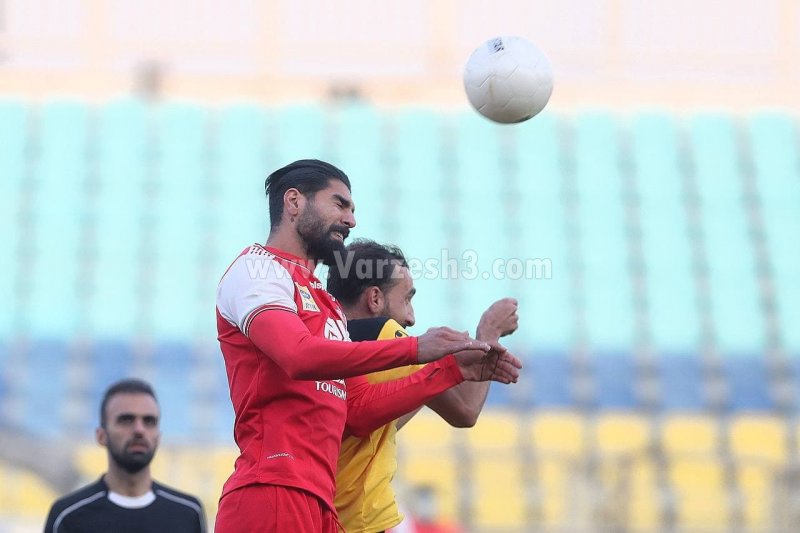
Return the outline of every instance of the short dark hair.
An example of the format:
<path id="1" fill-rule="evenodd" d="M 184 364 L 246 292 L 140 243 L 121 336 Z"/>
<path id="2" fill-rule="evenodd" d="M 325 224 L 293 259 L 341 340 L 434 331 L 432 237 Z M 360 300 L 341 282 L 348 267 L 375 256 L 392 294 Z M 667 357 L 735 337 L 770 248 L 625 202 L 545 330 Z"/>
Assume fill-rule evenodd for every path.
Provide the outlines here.
<path id="1" fill-rule="evenodd" d="M 286 191 L 291 188 L 295 188 L 304 195 L 313 196 L 317 192 L 327 187 L 330 179 L 337 179 L 343 182 L 350 191 L 351 185 L 348 177 L 342 170 L 329 163 L 314 159 L 305 159 L 293 162 L 275 171 L 266 178 L 265 185 L 265 191 L 268 201 L 271 228 L 275 228 L 280 224 L 283 212 L 283 198 Z"/>
<path id="2" fill-rule="evenodd" d="M 146 394 L 151 396 L 157 403 L 158 401 L 152 386 L 147 382 L 143 380 L 135 378 L 126 378 L 113 383 L 104 393 L 100 407 L 100 423 L 101 427 L 105 427 L 106 423 L 106 408 L 108 403 L 113 396 L 120 394 Z"/>
<path id="3" fill-rule="evenodd" d="M 376 286 L 383 291 L 388 289 L 398 281 L 393 275 L 395 270 L 398 266 L 408 268 L 408 263 L 401 249 L 397 246 L 380 244 L 372 240 L 366 239 L 357 239 L 346 247 L 343 258 L 329 268 L 327 282 L 327 291 L 345 305 L 350 305 L 356 302 L 363 292 L 369 287 Z"/>

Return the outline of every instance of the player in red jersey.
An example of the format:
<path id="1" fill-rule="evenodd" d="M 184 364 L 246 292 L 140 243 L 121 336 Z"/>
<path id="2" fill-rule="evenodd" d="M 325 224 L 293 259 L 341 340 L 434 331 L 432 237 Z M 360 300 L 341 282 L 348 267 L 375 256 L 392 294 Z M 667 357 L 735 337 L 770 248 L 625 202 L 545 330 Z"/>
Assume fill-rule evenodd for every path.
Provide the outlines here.
<path id="1" fill-rule="evenodd" d="M 408 410 L 469 377 L 463 373 L 489 359 L 494 381 L 515 382 L 522 364 L 499 345 L 482 343 L 449 328 L 433 328 L 419 337 L 406 337 L 392 341 L 350 342 L 342 309 L 312 273 L 318 260 L 332 265 L 355 221 L 348 177 L 338 168 L 317 160 L 301 160 L 275 171 L 266 181 L 271 229 L 266 246 L 254 245 L 244 250 L 223 275 L 217 291 L 217 326 L 235 413 L 234 437 L 240 449 L 235 470 L 223 487 L 215 529 L 217 533 L 272 532 L 333 532 L 341 529 L 333 505 L 335 470 L 347 412 L 345 378 L 394 367 L 436 361 L 405 380 L 403 387 L 394 382 L 377 385 L 369 392 L 384 391 L 393 394 L 398 403 L 408 402 Z M 377 416 L 375 428 L 385 423 Z"/>

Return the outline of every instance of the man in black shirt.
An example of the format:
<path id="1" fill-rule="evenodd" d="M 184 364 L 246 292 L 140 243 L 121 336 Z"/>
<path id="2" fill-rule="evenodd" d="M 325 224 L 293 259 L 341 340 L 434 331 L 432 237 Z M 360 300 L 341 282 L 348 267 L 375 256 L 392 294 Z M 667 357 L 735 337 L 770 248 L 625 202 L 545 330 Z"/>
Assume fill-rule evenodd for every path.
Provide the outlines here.
<path id="1" fill-rule="evenodd" d="M 51 508 L 45 527 L 45 533 L 100 532 L 129 533 L 206 533 L 206 523 L 202 506 L 197 498 L 162 485 L 152 480 L 149 466 L 159 443 L 159 407 L 151 386 L 146 382 L 135 379 L 125 379 L 114 384 L 105 392 L 100 409 L 100 426 L 95 433 L 99 444 L 107 448 L 108 470 L 99 480 L 56 501 Z"/>

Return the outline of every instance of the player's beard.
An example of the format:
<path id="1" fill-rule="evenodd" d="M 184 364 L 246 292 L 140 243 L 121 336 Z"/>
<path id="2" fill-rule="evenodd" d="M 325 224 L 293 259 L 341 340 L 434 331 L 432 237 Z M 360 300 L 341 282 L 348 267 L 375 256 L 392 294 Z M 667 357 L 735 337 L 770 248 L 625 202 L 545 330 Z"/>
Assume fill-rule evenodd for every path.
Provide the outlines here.
<path id="1" fill-rule="evenodd" d="M 108 447 L 109 454 L 114 462 L 121 468 L 130 474 L 134 474 L 140 471 L 149 465 L 153 458 L 156 450 L 155 447 L 148 447 L 147 452 L 129 452 L 127 449 L 132 441 L 131 441 L 120 447 L 116 446 L 113 442 L 109 442 Z"/>
<path id="2" fill-rule="evenodd" d="M 333 224 L 326 228 L 313 204 L 309 203 L 303 213 L 299 216 L 297 224 L 297 232 L 303 239 L 309 258 L 322 261 L 323 265 L 334 266 L 337 252 L 342 257 L 345 251 L 344 242 L 333 238 L 331 233 L 340 232 L 345 239 L 349 233 L 349 228 L 343 225 Z"/>

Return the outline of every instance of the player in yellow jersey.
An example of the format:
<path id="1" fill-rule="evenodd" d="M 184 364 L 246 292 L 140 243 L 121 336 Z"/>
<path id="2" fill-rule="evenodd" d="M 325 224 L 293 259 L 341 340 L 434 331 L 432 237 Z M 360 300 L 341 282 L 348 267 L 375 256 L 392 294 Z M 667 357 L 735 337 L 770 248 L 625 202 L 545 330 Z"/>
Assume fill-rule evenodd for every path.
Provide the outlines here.
<path id="1" fill-rule="evenodd" d="M 327 289 L 342 305 L 348 320 L 348 331 L 353 341 L 397 338 L 407 335 L 404 328 L 414 325 L 413 297 L 416 291 L 404 255 L 399 248 L 380 244 L 367 240 L 357 240 L 348 246 L 343 260 L 330 268 Z M 340 519 L 348 533 L 375 533 L 384 531 L 399 524 L 404 519 L 397 506 L 391 482 L 397 468 L 395 434 L 416 412 L 416 410 L 364 436 L 353 435 L 354 430 L 345 432 L 338 462 L 335 504 Z M 454 427 L 470 427 L 475 424 L 485 402 L 489 388 L 489 382 L 464 382 L 431 399 L 427 405 Z M 478 325 L 476 338 L 483 341 L 495 340 L 516 330 L 518 323 L 516 299 L 506 298 L 496 302 L 484 312 Z M 410 366 L 370 374 L 366 378 L 373 383 L 403 378 L 422 367 Z"/>

